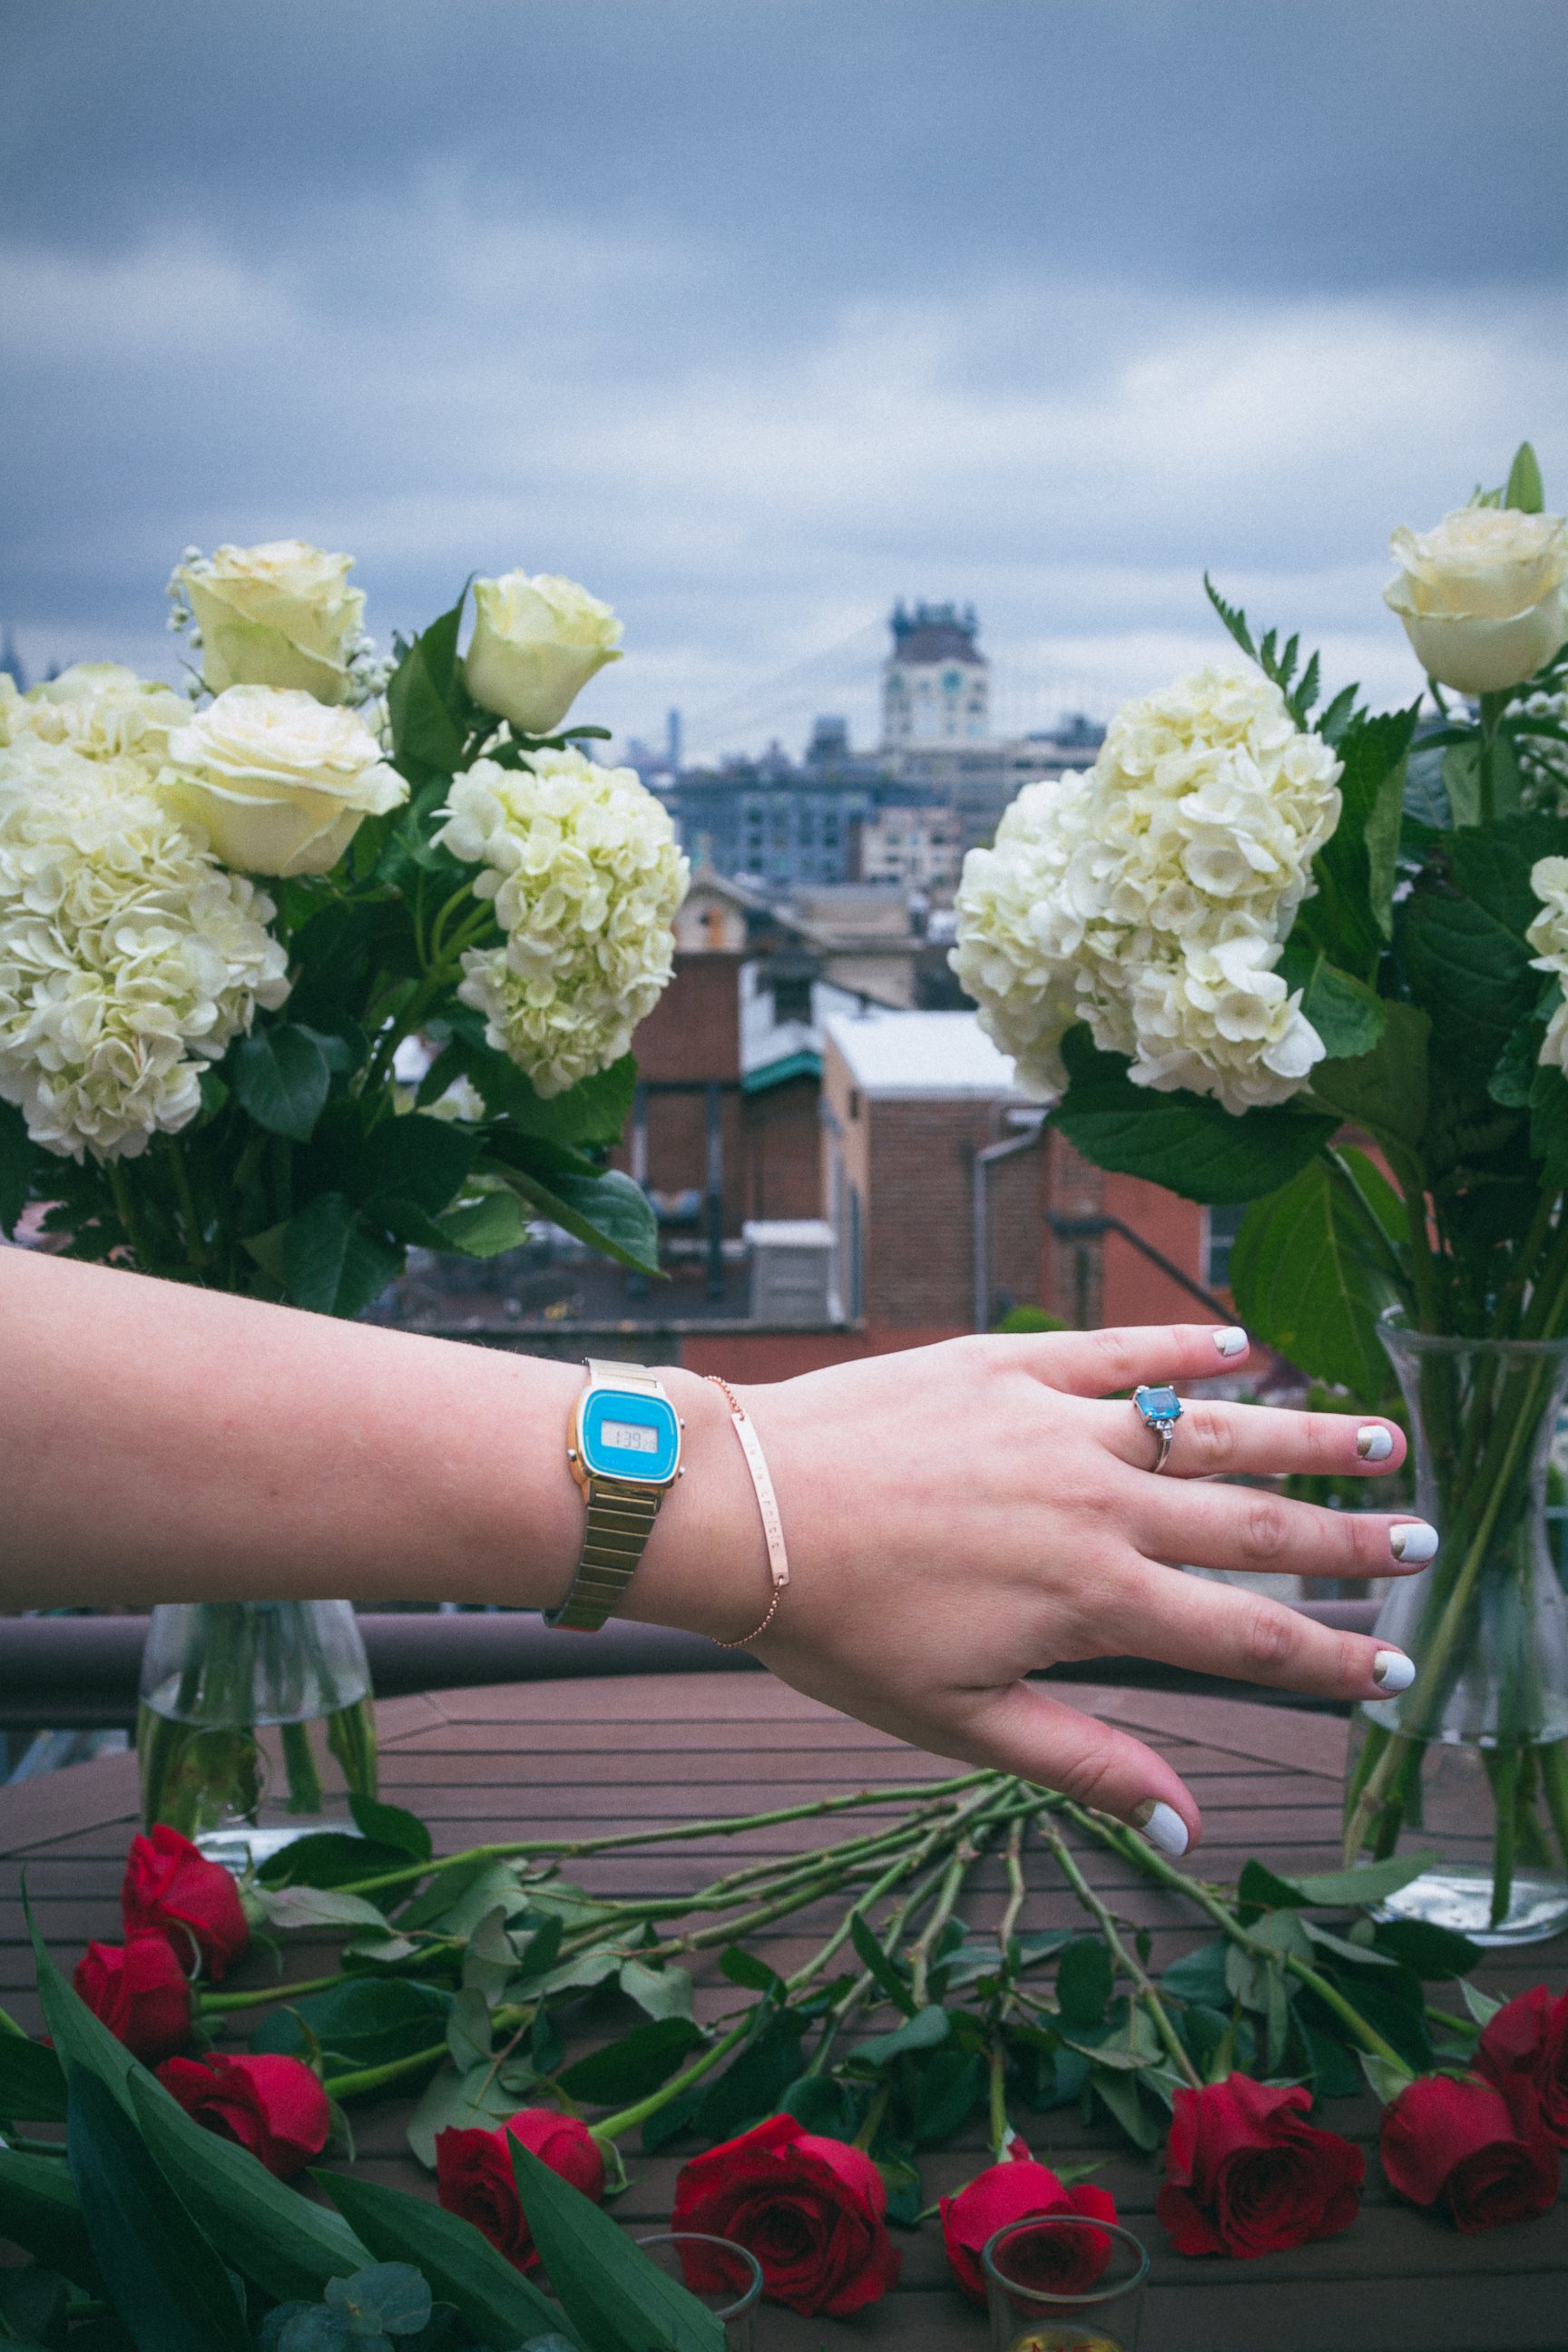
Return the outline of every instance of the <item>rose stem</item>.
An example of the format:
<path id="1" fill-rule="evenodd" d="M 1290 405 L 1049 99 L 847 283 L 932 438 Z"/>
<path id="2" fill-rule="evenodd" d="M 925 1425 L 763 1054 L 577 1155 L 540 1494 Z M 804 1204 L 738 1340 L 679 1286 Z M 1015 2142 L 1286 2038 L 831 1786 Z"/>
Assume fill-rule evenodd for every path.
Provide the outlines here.
<path id="1" fill-rule="evenodd" d="M 1192 1900 L 1209 1914 L 1232 1940 L 1265 1961 L 1278 1962 L 1282 1956 L 1248 1933 L 1230 1909 L 1201 1882 L 1190 1880 L 1132 1832 L 1123 1832 L 1121 1825 L 1069 1802 L 1065 1809 L 1084 1829 L 1150 1875 Z M 1405 2061 L 1317 1970 L 1293 1954 L 1284 1955 L 1285 1969 L 1310 1989 L 1342 2021 L 1363 2048 L 1409 2072 Z"/>
<path id="2" fill-rule="evenodd" d="M 720 1817 L 667 1827 L 618 1832 L 586 1841 L 531 1840 L 494 1843 L 346 1883 L 340 1891 L 364 1895 L 387 1887 L 411 1885 L 458 1867 L 489 1861 L 534 1856 L 570 1860 L 637 1845 L 687 1842 L 711 1835 L 721 1835 L 908 1799 L 909 1784 L 867 1790 L 792 1807 L 741 1817 Z M 922 1794 L 926 1800 L 967 1790 L 997 1776 L 986 1770 L 929 1785 Z"/>
<path id="3" fill-rule="evenodd" d="M 1203 2081 L 1173 2025 L 1156 1987 L 1136 1955 L 1126 1948 L 1114 1917 L 1087 1881 L 1056 1822 L 1045 1822 L 1042 1831 L 1064 1875 L 1082 1906 L 1094 1916 L 1112 1959 L 1133 1983 L 1136 1997 L 1149 2016 L 1173 2064 L 1191 2088 L 1202 2089 Z"/>

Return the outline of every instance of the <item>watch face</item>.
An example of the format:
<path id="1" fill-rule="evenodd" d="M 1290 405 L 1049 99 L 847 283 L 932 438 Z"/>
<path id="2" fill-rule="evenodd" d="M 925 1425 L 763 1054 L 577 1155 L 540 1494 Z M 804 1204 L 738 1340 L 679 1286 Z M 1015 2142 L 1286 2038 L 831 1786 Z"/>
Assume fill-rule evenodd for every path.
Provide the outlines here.
<path id="1" fill-rule="evenodd" d="M 675 1475 L 679 1452 L 679 1428 L 676 1412 L 667 1398 L 604 1388 L 589 1391 L 583 1402 L 580 1448 L 584 1467 L 592 1474 L 660 1485 L 668 1484 Z"/>

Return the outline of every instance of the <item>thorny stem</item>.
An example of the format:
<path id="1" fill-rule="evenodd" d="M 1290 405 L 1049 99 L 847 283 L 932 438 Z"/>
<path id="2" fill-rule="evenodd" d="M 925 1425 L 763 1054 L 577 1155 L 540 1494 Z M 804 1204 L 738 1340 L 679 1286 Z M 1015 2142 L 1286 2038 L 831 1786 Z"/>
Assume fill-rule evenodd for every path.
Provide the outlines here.
<path id="1" fill-rule="evenodd" d="M 1095 1919 L 1113 1961 L 1133 1983 L 1136 1998 L 1144 2009 L 1173 2064 L 1190 2086 L 1200 2090 L 1204 2084 L 1174 2026 L 1155 1986 L 1134 1952 L 1128 1950 L 1114 1917 L 1089 1884 L 1056 1823 L 1047 1822 L 1043 1832 L 1064 1875 L 1081 1904 Z"/>

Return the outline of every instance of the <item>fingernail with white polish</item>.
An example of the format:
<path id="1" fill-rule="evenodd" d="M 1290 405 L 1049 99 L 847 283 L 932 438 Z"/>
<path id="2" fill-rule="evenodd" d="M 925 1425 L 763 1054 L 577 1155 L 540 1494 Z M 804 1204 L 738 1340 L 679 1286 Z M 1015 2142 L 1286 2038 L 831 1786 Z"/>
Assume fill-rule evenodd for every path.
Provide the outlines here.
<path id="1" fill-rule="evenodd" d="M 1132 1820 L 1153 1846 L 1173 1859 L 1184 1855 L 1189 1844 L 1188 1832 L 1180 1815 L 1169 1804 L 1150 1799 L 1143 1801 L 1133 1810 Z"/>
<path id="2" fill-rule="evenodd" d="M 1396 1560 L 1408 1563 L 1424 1563 L 1432 1559 L 1438 1549 L 1439 1540 L 1437 1530 L 1428 1523 L 1418 1519 L 1398 1524 L 1390 1531 L 1389 1541 L 1391 1552 Z"/>
<path id="3" fill-rule="evenodd" d="M 1247 1351 L 1249 1343 L 1247 1332 L 1239 1328 L 1228 1327 L 1214 1331 L 1213 1338 L 1217 1350 L 1224 1358 L 1232 1359 Z"/>
<path id="4" fill-rule="evenodd" d="M 1394 1650 L 1384 1650 L 1377 1653 L 1373 1664 L 1373 1678 L 1380 1689 L 1389 1694 L 1400 1693 L 1410 1687 L 1415 1677 L 1415 1664 L 1406 1654 Z"/>
<path id="5" fill-rule="evenodd" d="M 1379 1462 L 1388 1459 L 1394 1449 L 1392 1433 L 1385 1428 L 1377 1424 L 1361 1427 L 1357 1433 L 1356 1452 L 1363 1460 Z"/>

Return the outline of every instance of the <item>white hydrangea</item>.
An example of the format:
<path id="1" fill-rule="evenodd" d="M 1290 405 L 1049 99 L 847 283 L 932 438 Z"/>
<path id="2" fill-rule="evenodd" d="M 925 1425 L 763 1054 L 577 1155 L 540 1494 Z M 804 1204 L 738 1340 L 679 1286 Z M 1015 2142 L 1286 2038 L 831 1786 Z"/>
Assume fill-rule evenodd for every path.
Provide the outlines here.
<path id="1" fill-rule="evenodd" d="M 510 769 L 483 759 L 454 780 L 437 839 L 458 858 L 485 867 L 472 886 L 477 897 L 492 899 L 505 946 L 465 953 L 460 996 L 487 1016 L 487 1041 L 523 1068 L 542 1096 L 554 1096 L 617 1060 L 669 979 L 673 954 L 672 919 L 688 887 L 689 866 L 677 846 L 669 814 L 628 767 L 608 771 L 568 751 L 536 754 L 528 769 Z"/>
<path id="2" fill-rule="evenodd" d="M 1184 1088 L 1215 1097 L 1231 1112 L 1284 1101 L 1300 1090 L 1324 1048 L 1275 967 L 1298 906 L 1312 889 L 1310 862 L 1339 820 L 1338 761 L 1322 740 L 1296 727 L 1279 689 L 1258 672 L 1210 667 L 1121 710 L 1091 772 L 1025 787 L 1002 820 L 994 848 L 969 853 L 958 897 L 958 940 L 950 960 L 996 1045 L 1016 1059 L 1023 1079 L 1052 1093 L 1067 1085 L 1059 1047 L 1067 1028 L 1084 1020 L 1101 1048 L 1128 1055 L 1133 1082 L 1163 1091 Z"/>
<path id="3" fill-rule="evenodd" d="M 1531 870 L 1531 889 L 1543 905 L 1543 911 L 1526 931 L 1527 941 L 1540 951 L 1532 961 L 1533 968 L 1556 974 L 1562 992 L 1550 1019 L 1539 1058 L 1541 1065 L 1560 1066 L 1568 1076 L 1568 857 L 1550 856 L 1538 861 Z"/>
<path id="4" fill-rule="evenodd" d="M 150 792 L 145 763 L 134 758 L 88 758 L 69 745 L 25 735 L 0 751 L 0 1097 L 21 1108 L 33 1140 L 53 1152 L 80 1160 L 87 1150 L 101 1161 L 140 1155 L 154 1132 L 180 1130 L 200 1109 L 200 1073 L 251 1020 L 257 1004 L 275 1008 L 288 993 L 285 951 L 265 928 L 274 908 L 249 882 L 226 872 Z"/>
<path id="5" fill-rule="evenodd" d="M 23 697 L 7 676 L 0 686 L 0 746 L 29 734 L 42 740 L 66 745 L 87 758 L 100 760 L 136 757 L 155 764 L 166 755 L 170 730 L 189 721 L 189 709 L 181 693 L 163 683 L 142 679 L 133 669 L 114 663 L 78 663 Z"/>

